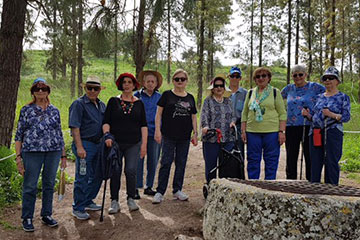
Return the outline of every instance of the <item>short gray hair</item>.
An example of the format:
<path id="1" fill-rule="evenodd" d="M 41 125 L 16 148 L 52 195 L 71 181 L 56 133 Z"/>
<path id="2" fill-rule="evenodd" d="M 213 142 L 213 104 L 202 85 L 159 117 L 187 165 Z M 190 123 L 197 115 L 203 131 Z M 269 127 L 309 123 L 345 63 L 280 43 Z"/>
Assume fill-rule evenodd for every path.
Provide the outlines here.
<path id="1" fill-rule="evenodd" d="M 307 70 L 305 66 L 303 65 L 296 65 L 291 68 L 291 73 L 300 72 L 307 73 Z"/>

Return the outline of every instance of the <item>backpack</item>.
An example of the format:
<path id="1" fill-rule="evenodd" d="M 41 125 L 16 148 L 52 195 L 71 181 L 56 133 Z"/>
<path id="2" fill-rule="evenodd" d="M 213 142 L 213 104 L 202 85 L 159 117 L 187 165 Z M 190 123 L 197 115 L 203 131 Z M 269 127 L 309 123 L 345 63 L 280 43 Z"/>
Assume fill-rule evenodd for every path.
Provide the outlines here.
<path id="1" fill-rule="evenodd" d="M 275 88 L 273 88 L 274 101 L 275 99 L 276 101 L 276 98 L 277 92 Z M 252 93 L 252 91 L 254 90 L 250 89 L 249 92 L 249 97 L 248 97 L 250 100 Z"/>

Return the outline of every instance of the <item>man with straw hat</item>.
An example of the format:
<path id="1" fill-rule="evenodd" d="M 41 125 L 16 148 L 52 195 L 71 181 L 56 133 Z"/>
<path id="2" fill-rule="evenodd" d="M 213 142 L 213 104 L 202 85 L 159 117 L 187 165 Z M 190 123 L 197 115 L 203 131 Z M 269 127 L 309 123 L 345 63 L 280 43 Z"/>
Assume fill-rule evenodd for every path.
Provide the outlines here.
<path id="1" fill-rule="evenodd" d="M 154 140 L 155 126 L 155 117 L 157 108 L 157 104 L 161 96 L 158 90 L 162 84 L 163 77 L 159 72 L 151 70 L 147 70 L 140 72 L 138 78 L 142 87 L 142 88 L 134 94 L 137 97 L 142 100 L 145 106 L 146 117 L 148 126 L 147 156 L 147 168 L 146 183 L 145 188 L 143 182 L 144 162 L 144 158 L 140 158 L 138 163 L 137 172 L 136 192 L 135 199 L 140 199 L 138 188 L 144 188 L 144 194 L 153 196 L 156 192 L 152 190 L 153 185 L 155 177 L 156 169 L 160 154 L 160 145 Z"/>
<path id="2" fill-rule="evenodd" d="M 69 125 L 73 139 L 72 148 L 73 152 L 76 157 L 76 167 L 74 187 L 74 198 L 72 215 L 78 219 L 83 220 L 89 219 L 89 214 L 85 211 L 96 211 L 101 209 L 101 207 L 93 202 L 101 186 L 102 180 L 95 178 L 95 174 L 94 167 L 96 163 L 100 139 L 102 136 L 102 124 L 106 105 L 97 97 L 104 88 L 101 84 L 100 79 L 96 76 L 89 76 L 83 86 L 86 94 L 74 101 L 70 107 L 69 112 Z"/>

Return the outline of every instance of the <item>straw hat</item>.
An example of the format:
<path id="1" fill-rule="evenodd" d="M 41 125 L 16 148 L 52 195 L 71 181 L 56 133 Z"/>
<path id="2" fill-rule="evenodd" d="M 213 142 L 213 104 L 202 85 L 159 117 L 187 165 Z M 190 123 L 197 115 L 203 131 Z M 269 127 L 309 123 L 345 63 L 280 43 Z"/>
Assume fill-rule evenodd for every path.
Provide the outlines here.
<path id="1" fill-rule="evenodd" d="M 207 89 L 208 95 L 211 95 L 212 91 L 212 90 L 214 87 L 214 85 L 215 81 L 219 80 L 223 81 L 223 82 L 225 86 L 225 90 L 223 96 L 226 97 L 230 97 L 232 93 L 230 89 L 227 87 L 226 82 L 226 76 L 222 74 L 219 74 L 215 76 L 210 83 L 210 85 Z"/>
<path id="2" fill-rule="evenodd" d="M 138 76 L 138 78 L 140 82 L 141 86 L 144 86 L 144 78 L 146 75 L 150 75 L 150 74 L 155 76 L 157 79 L 157 85 L 156 89 L 159 89 L 161 87 L 163 79 L 162 75 L 158 72 L 154 70 L 145 70 L 141 72 L 140 72 Z"/>

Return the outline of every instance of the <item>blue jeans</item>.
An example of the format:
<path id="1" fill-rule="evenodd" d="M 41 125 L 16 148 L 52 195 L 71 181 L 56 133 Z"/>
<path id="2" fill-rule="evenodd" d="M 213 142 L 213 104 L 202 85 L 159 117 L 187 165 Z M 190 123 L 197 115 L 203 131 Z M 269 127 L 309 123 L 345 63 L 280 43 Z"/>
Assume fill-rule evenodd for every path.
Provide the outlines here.
<path id="1" fill-rule="evenodd" d="M 216 167 L 217 165 L 217 161 L 221 147 L 219 143 L 217 143 L 203 142 L 203 155 L 205 162 L 205 175 L 207 183 L 209 183 L 212 179 L 216 178 L 216 172 L 218 171 L 215 171 L 210 174 L 210 171 Z M 224 148 L 229 151 L 231 151 L 232 150 L 234 146 L 234 142 L 228 142 L 224 143 Z"/>
<path id="2" fill-rule="evenodd" d="M 35 206 L 37 190 L 37 186 L 40 173 L 42 168 L 42 205 L 41 216 L 52 216 L 52 206 L 55 182 L 56 175 L 61 155 L 61 151 L 52 151 L 50 152 L 22 152 L 23 159 L 25 171 L 23 186 L 22 203 L 22 216 L 21 218 L 25 219 L 29 218 L 33 218 Z"/>
<path id="3" fill-rule="evenodd" d="M 265 180 L 275 180 L 279 161 L 280 151 L 280 146 L 278 140 L 278 132 L 268 133 L 253 133 L 247 132 L 247 156 L 248 166 L 247 164 L 248 178 L 251 179 L 260 179 L 260 170 L 262 154 L 265 162 Z"/>
<path id="4" fill-rule="evenodd" d="M 324 135 L 322 132 L 322 138 L 323 146 L 319 147 L 314 147 L 313 142 L 313 133 L 310 137 L 310 154 L 312 167 L 311 170 L 311 182 L 320 182 L 323 165 L 325 165 L 325 183 L 328 183 L 338 185 L 339 181 L 340 173 L 340 168 L 338 163 L 341 158 L 342 154 L 343 137 L 343 133 L 335 127 L 331 129 L 327 130 L 326 153 L 326 160 L 324 157 Z"/>
<path id="5" fill-rule="evenodd" d="M 175 170 L 173 182 L 173 193 L 175 193 L 179 190 L 182 190 L 183 183 L 184 179 L 185 171 L 186 164 L 189 150 L 190 140 L 172 140 L 168 138 L 163 136 L 162 147 L 161 166 L 159 171 L 157 192 L 158 192 L 164 195 L 166 191 L 168 183 L 172 162 L 175 160 Z"/>
<path id="6" fill-rule="evenodd" d="M 153 185 L 156 171 L 157 164 L 159 159 L 160 151 L 160 144 L 159 144 L 154 140 L 154 136 L 148 136 L 147 145 L 147 167 L 146 186 L 152 189 Z M 144 162 L 144 158 L 139 158 L 137 169 L 137 175 L 136 188 L 143 188 L 143 180 Z"/>
<path id="7" fill-rule="evenodd" d="M 126 186 L 127 194 L 128 198 L 135 198 L 136 182 L 136 175 L 138 159 L 140 158 L 140 153 L 141 141 L 124 149 L 120 147 L 120 154 L 119 158 L 121 163 L 121 166 L 114 171 L 110 181 L 111 199 L 114 200 L 119 200 L 119 192 L 121 184 L 122 163 L 123 156 L 125 159 L 125 171 L 124 169 L 126 180 Z"/>
<path id="8" fill-rule="evenodd" d="M 76 169 L 75 174 L 75 178 L 73 196 L 74 199 L 73 204 L 73 210 L 82 212 L 85 211 L 85 207 L 91 204 L 96 197 L 100 189 L 103 180 L 99 177 L 97 177 L 101 175 L 95 173 L 96 168 L 98 159 L 99 144 L 88 141 L 83 140 L 82 143 L 84 148 L 86 152 L 86 174 L 81 176 L 79 172 L 80 168 L 80 159 L 77 155 L 77 151 L 76 147 L 74 143 L 72 145 L 72 150 L 76 158 L 75 165 Z"/>

